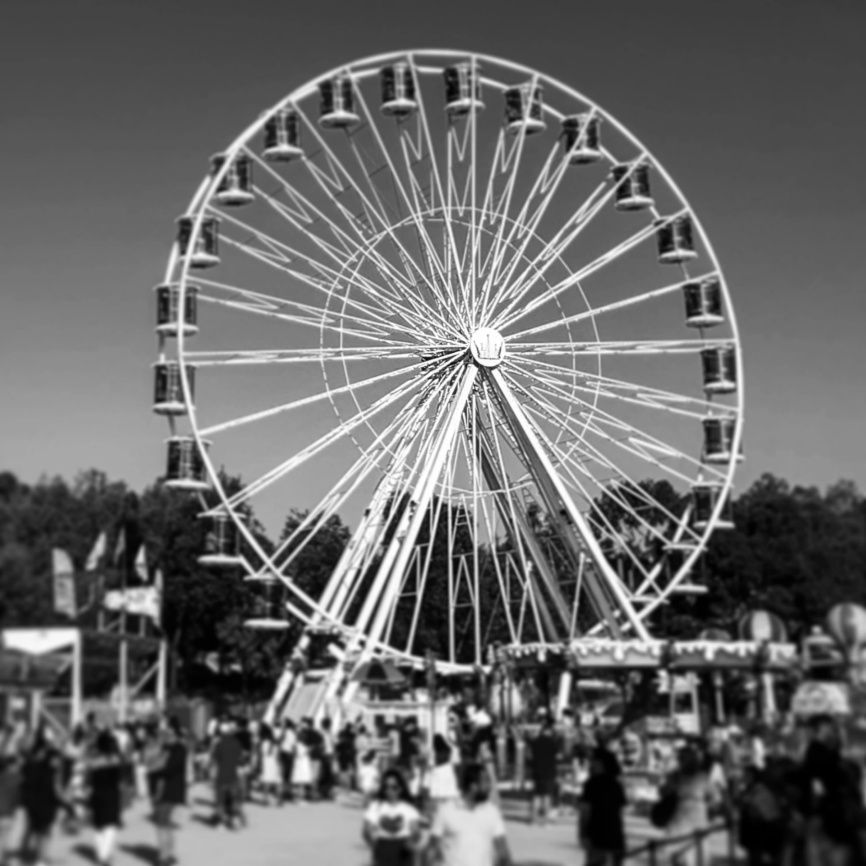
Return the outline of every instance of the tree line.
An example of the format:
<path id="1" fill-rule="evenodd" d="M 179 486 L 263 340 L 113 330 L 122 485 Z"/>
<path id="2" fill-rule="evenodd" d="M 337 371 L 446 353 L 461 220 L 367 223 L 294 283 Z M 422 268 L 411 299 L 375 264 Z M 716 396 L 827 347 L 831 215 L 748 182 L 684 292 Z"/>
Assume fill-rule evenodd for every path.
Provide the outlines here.
<path id="1" fill-rule="evenodd" d="M 235 678 L 241 691 L 265 687 L 286 658 L 301 626 L 294 621 L 285 633 L 263 636 L 243 628 L 243 619 L 255 600 L 253 588 L 238 575 L 201 566 L 196 560 L 203 550 L 207 526 L 198 516 L 200 507 L 195 499 L 154 484 L 139 492 L 97 470 L 88 470 L 69 482 L 57 476 L 26 485 L 11 472 L 0 472 L 0 627 L 69 623 L 52 609 L 51 548 L 65 548 L 81 572 L 94 541 L 101 531 L 108 531 L 108 551 L 112 551 L 125 516 L 134 507 L 136 526 L 153 568 L 160 567 L 165 575 L 162 624 L 177 660 L 175 686 L 188 691 L 203 687 L 211 670 Z M 780 615 L 794 639 L 822 620 L 831 605 L 842 600 L 866 603 L 866 499 L 851 481 L 840 481 L 823 490 L 795 485 L 766 473 L 733 501 L 735 528 L 715 533 L 696 570 L 695 580 L 709 588 L 705 596 L 676 596 L 660 610 L 652 626 L 656 635 L 690 638 L 710 625 L 734 631 L 740 616 L 752 609 L 767 609 Z M 349 528 L 335 516 L 293 563 L 293 576 L 313 599 L 319 595 L 350 536 Z M 632 557 L 653 557 L 652 541 L 640 538 L 626 511 L 607 500 L 598 504 L 594 525 L 603 545 L 611 545 L 610 528 L 633 547 Z M 434 648 L 444 640 L 442 606 L 448 603 L 443 593 L 424 609 L 425 621 L 418 624 L 418 641 Z M 679 495 L 666 482 L 646 481 L 641 485 L 670 510 L 680 508 Z M 279 541 L 290 536 L 306 515 L 294 509 L 287 516 Z M 446 568 L 444 539 L 434 539 L 433 567 Z M 274 544 L 250 513 L 249 524 L 265 550 Z M 529 517 L 538 535 L 550 534 L 543 515 L 535 511 Z M 84 597 L 94 576 L 83 574 L 80 591 Z M 117 578 L 117 563 L 102 575 L 109 583 Z M 226 479 L 230 491 L 240 480 Z M 564 559 L 556 570 L 567 570 Z M 126 556 L 135 555 L 128 543 Z M 468 537 L 459 544 L 472 546 Z M 546 539 L 555 548 L 556 538 Z"/>

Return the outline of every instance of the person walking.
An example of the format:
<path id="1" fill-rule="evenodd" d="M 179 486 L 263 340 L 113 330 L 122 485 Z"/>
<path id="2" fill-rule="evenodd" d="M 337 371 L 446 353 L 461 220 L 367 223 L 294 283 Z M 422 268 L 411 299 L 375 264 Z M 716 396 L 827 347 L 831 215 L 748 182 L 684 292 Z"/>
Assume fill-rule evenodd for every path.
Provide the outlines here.
<path id="1" fill-rule="evenodd" d="M 101 866 L 108 866 L 111 862 L 116 844 L 118 831 L 121 825 L 123 770 L 122 756 L 115 736 L 107 729 L 98 734 L 95 743 L 93 756 L 88 760 L 89 794 L 88 803 L 94 835 L 94 846 L 97 862 Z"/>
<path id="2" fill-rule="evenodd" d="M 39 728 L 24 759 L 22 770 L 20 793 L 21 802 L 26 818 L 26 829 L 23 847 L 25 856 L 37 866 L 45 866 L 49 839 L 60 806 L 65 803 L 62 787 L 62 770 L 60 758 L 44 728 Z"/>
<path id="3" fill-rule="evenodd" d="M 351 723 L 347 722 L 341 729 L 336 739 L 335 751 L 338 774 L 338 783 L 345 793 L 352 791 L 355 787 L 357 760 L 355 732 Z"/>
<path id="4" fill-rule="evenodd" d="M 282 786 L 281 791 L 281 800 L 293 800 L 292 779 L 297 741 L 297 734 L 294 722 L 290 719 L 284 719 L 279 742 Z"/>
<path id="5" fill-rule="evenodd" d="M 304 803 L 309 799 L 314 782 L 314 769 L 311 754 L 312 745 L 309 726 L 304 720 L 297 737 L 292 774 L 292 783 L 295 799 L 299 802 Z"/>
<path id="6" fill-rule="evenodd" d="M 543 826 L 550 817 L 552 799 L 556 786 L 559 749 L 559 742 L 556 736 L 552 719 L 547 715 L 542 723 L 540 731 L 530 744 L 530 768 L 533 785 L 533 795 L 530 819 L 531 823 L 539 822 Z"/>
<path id="7" fill-rule="evenodd" d="M 713 804 L 713 791 L 705 767 L 697 750 L 691 746 L 685 746 L 677 753 L 677 768 L 669 782 L 674 798 L 673 814 L 664 826 L 666 838 L 672 839 L 693 836 L 709 826 L 709 809 Z M 670 845 L 671 861 L 679 866 L 689 866 L 701 862 L 698 850 L 700 844 L 691 839 L 681 845 Z"/>
<path id="8" fill-rule="evenodd" d="M 579 838 L 585 853 L 585 866 L 620 866 L 625 849 L 625 838 L 623 812 L 627 800 L 620 779 L 620 765 L 613 753 L 599 746 L 590 755 L 589 776 L 583 787 L 580 804 L 579 819 Z"/>
<path id="9" fill-rule="evenodd" d="M 243 802 L 240 772 L 246 758 L 243 749 L 235 734 L 234 722 L 225 719 L 220 725 L 219 731 L 211 753 L 211 761 L 214 773 L 215 805 L 215 822 L 217 826 L 223 824 L 230 829 L 234 829 L 236 819 L 241 826 L 247 826 Z"/>
<path id="10" fill-rule="evenodd" d="M 432 766 L 427 774 L 426 791 L 430 806 L 430 812 L 433 817 L 443 804 L 456 801 L 460 795 L 455 769 L 452 759 L 452 749 L 445 738 L 440 732 L 434 735 L 432 747 Z"/>
<path id="11" fill-rule="evenodd" d="M 331 799 L 335 781 L 335 772 L 334 768 L 335 758 L 335 745 L 330 718 L 325 717 L 321 723 L 321 728 L 318 732 L 320 739 L 318 746 L 319 755 L 318 792 L 320 798 L 326 800 Z"/>
<path id="12" fill-rule="evenodd" d="M 153 798 L 154 804 L 154 822 L 156 830 L 158 857 L 158 866 L 169 866 L 177 862 L 175 851 L 175 832 L 172 817 L 175 807 L 186 805 L 188 750 L 184 741 L 183 732 L 177 719 L 171 718 L 165 724 L 162 741 L 163 745 L 162 763 L 156 773 Z"/>
<path id="13" fill-rule="evenodd" d="M 282 775 L 280 760 L 280 750 L 270 726 L 266 723 L 262 723 L 259 730 L 259 745 L 260 779 L 265 805 L 279 805 L 281 800 L 280 793 Z"/>
<path id="14" fill-rule="evenodd" d="M 363 821 L 363 837 L 372 851 L 372 866 L 411 866 L 420 836 L 420 815 L 412 804 L 409 789 L 403 776 L 397 769 L 390 769 L 383 774 L 381 786 L 377 795 L 366 808 Z"/>
<path id="15" fill-rule="evenodd" d="M 461 797 L 455 801 L 443 804 L 438 810 L 431 827 L 430 836 L 430 863 L 434 866 L 511 866 L 512 860 L 507 841 L 504 821 L 501 812 L 490 800 L 490 780 L 485 768 L 479 764 L 469 764 L 464 767 L 461 782 Z"/>
<path id="16" fill-rule="evenodd" d="M 20 759 L 16 749 L 16 743 L 11 729 L 8 726 L 4 728 L 0 748 L 0 864 L 5 864 L 9 855 L 9 840 L 16 812 L 20 804 Z"/>

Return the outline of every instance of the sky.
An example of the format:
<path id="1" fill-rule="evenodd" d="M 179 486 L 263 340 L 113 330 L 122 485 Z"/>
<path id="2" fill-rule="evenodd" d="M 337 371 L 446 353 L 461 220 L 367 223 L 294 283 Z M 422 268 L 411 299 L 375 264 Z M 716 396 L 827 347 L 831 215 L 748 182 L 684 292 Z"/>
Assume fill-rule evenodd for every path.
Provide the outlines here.
<path id="1" fill-rule="evenodd" d="M 860 0 L 739 0 L 717 3 L 673 0 L 585 1 L 440 0 L 434 3 L 255 0 L 6 0 L 0 36 L 0 250 L 0 465 L 25 481 L 97 467 L 139 489 L 164 471 L 165 422 L 151 413 L 154 308 L 151 288 L 161 280 L 174 234 L 174 218 L 185 210 L 210 155 L 224 147 L 265 108 L 321 71 L 365 55 L 406 48 L 453 47 L 511 58 L 574 85 L 620 119 L 649 146 L 681 186 L 709 233 L 728 280 L 739 323 L 744 359 L 746 460 L 736 480 L 739 491 L 765 471 L 821 488 L 844 476 L 866 488 L 863 441 L 866 430 L 866 258 L 862 255 L 866 187 L 866 52 L 866 5 Z"/>

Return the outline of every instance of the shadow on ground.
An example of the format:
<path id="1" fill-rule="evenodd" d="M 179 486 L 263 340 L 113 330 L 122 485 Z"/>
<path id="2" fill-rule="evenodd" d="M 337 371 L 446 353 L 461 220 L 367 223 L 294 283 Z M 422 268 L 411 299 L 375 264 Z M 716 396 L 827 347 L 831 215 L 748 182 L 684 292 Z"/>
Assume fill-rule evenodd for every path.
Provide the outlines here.
<path id="1" fill-rule="evenodd" d="M 137 843 L 138 844 L 131 844 L 121 845 L 120 849 L 131 856 L 144 863 L 156 865 L 159 860 L 159 856 L 157 848 L 153 845 Z"/>
<path id="2" fill-rule="evenodd" d="M 98 862 L 95 851 L 92 846 L 86 843 L 76 843 L 72 849 L 74 854 L 83 859 L 94 864 Z"/>

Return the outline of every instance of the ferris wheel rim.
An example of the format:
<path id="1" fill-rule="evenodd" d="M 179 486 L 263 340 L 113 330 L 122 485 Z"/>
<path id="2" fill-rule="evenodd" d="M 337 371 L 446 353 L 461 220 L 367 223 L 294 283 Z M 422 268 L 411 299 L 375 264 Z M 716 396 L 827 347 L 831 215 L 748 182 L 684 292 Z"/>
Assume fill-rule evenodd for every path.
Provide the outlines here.
<path id="1" fill-rule="evenodd" d="M 741 346 L 735 313 L 724 273 L 709 238 L 699 217 L 679 187 L 657 158 L 623 125 L 599 105 L 580 92 L 549 76 L 508 60 L 481 53 L 441 49 L 414 49 L 407 51 L 389 52 L 342 64 L 316 77 L 292 91 L 243 131 L 225 151 L 227 157 L 238 153 L 245 144 L 259 132 L 267 117 L 280 108 L 313 94 L 318 84 L 338 74 L 374 64 L 380 64 L 397 59 L 409 59 L 413 64 L 416 56 L 432 55 L 438 58 L 472 59 L 474 63 L 491 63 L 517 73 L 528 74 L 555 84 L 563 92 L 588 105 L 648 157 L 678 198 L 684 203 L 721 285 L 731 336 L 726 342 L 734 347 L 738 370 L 742 371 Z M 227 513 L 231 510 L 210 456 L 203 444 L 190 387 L 187 380 L 184 348 L 185 336 L 182 328 L 177 338 L 181 380 L 185 400 L 189 408 L 190 427 L 208 471 Z M 195 215 L 194 232 L 199 231 L 206 212 L 201 203 L 208 199 L 228 167 L 229 157 L 221 173 L 203 180 L 186 212 Z M 738 454 L 742 436 L 744 393 L 744 383 L 741 375 L 736 393 L 735 417 L 736 421 L 732 451 Z M 720 515 L 724 504 L 724 496 L 731 490 L 737 460 L 732 458 L 728 463 L 722 493 L 709 523 L 714 524 Z M 181 308 L 186 287 L 191 280 L 188 259 L 180 264 Z M 177 268 L 176 254 L 173 250 L 166 273 L 166 282 L 170 281 Z M 693 564 L 702 551 L 698 548 L 690 555 L 689 563 Z M 660 598 L 652 608 L 641 610 L 646 617 L 664 600 Z M 255 541 L 245 527 L 240 527 L 248 543 Z M 686 579 L 689 568 L 683 568 L 681 581 Z M 310 598 L 312 611 L 320 612 Z M 378 70 L 366 70 L 371 76 Z"/>

